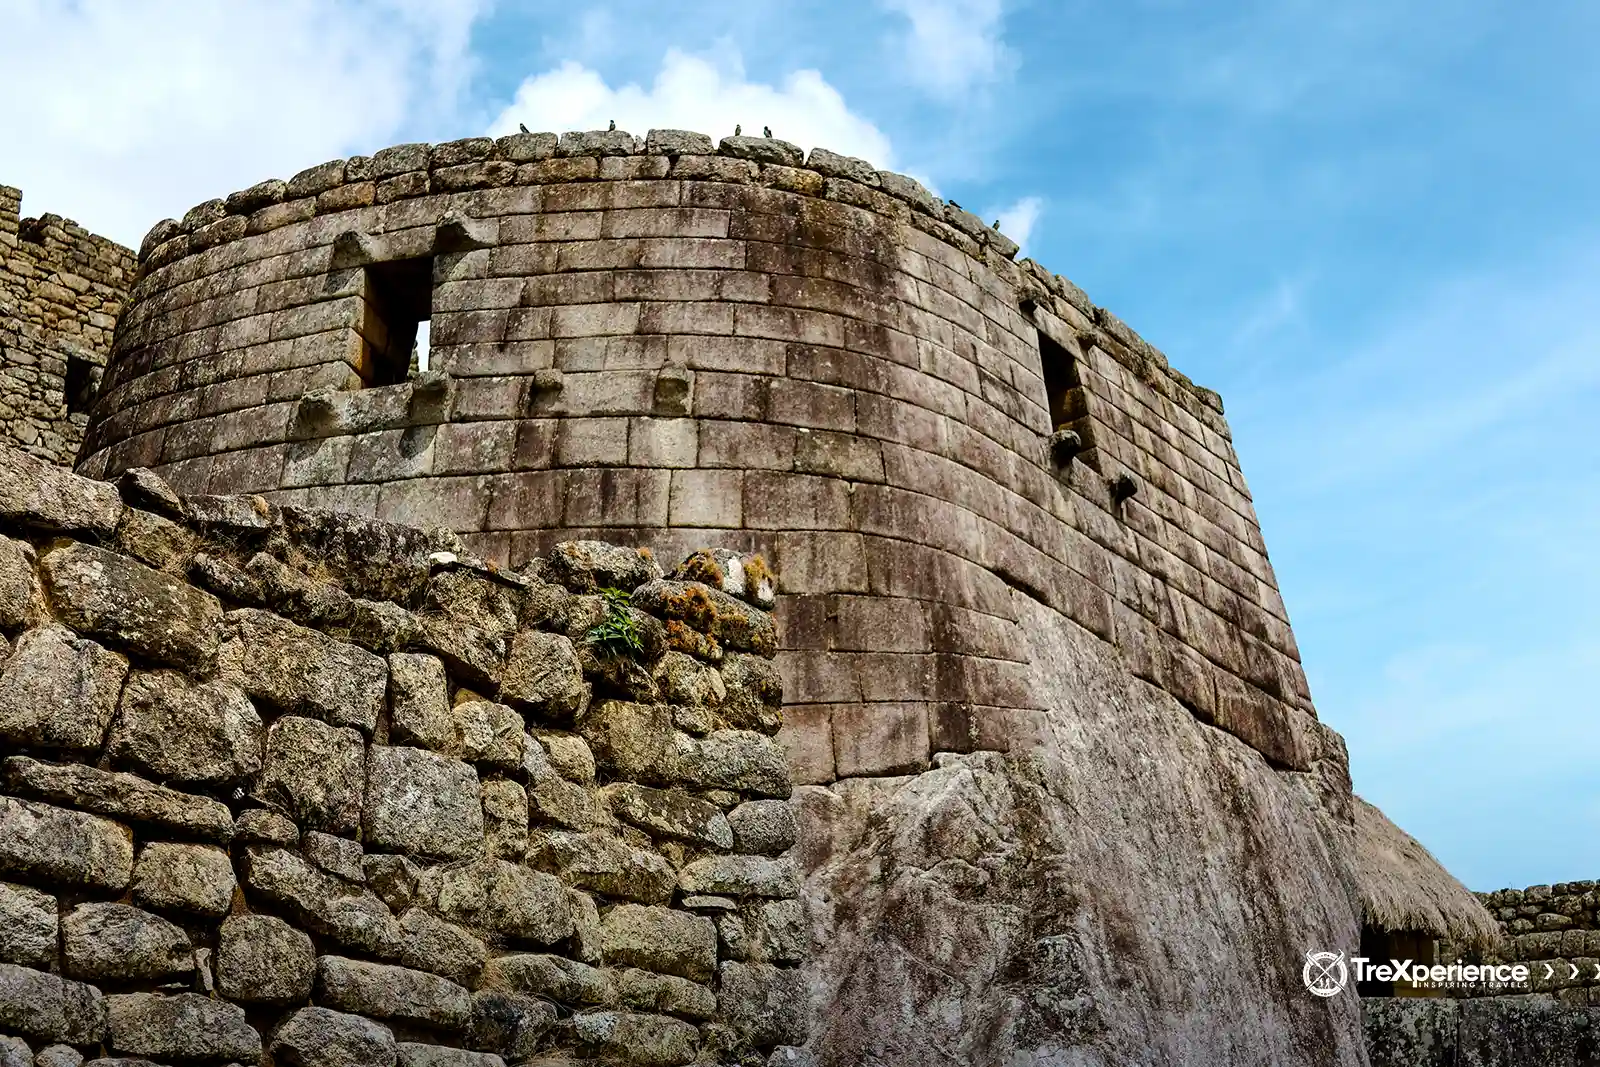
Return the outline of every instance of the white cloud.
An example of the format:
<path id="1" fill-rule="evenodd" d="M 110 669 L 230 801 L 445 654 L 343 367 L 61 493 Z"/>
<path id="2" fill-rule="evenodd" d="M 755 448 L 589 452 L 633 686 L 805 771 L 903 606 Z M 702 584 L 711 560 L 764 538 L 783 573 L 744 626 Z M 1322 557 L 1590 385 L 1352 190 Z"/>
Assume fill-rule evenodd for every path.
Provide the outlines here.
<path id="1" fill-rule="evenodd" d="M 1026 196 L 994 213 L 1000 224 L 999 230 L 1013 240 L 1022 248 L 1017 257 L 1026 255 L 1030 236 L 1043 210 L 1043 200 L 1036 196 Z"/>
<path id="2" fill-rule="evenodd" d="M 772 128 L 774 136 L 808 148 L 822 146 L 839 153 L 865 158 L 881 168 L 893 167 L 893 155 L 888 138 L 869 120 L 851 111 L 840 93 L 815 70 L 794 70 L 778 86 L 747 80 L 737 55 L 725 66 L 669 48 L 650 88 L 631 83 L 611 87 L 599 73 L 573 60 L 524 81 L 505 110 L 491 123 L 490 132 L 497 135 L 516 131 L 519 121 L 532 129 L 557 131 L 603 129 L 614 119 L 620 128 L 642 136 L 651 128 L 676 128 L 706 133 L 716 138 L 732 134 L 737 123 L 746 135 L 758 135 L 764 126 Z"/>
<path id="3" fill-rule="evenodd" d="M 944 96 L 955 96 L 978 84 L 998 79 L 1013 61 L 1002 39 L 1002 0 L 883 0 L 884 6 L 905 16 L 910 24 L 903 42 L 908 75 L 925 89 Z"/>
<path id="4" fill-rule="evenodd" d="M 29 98 L 11 109 L 0 151 L 0 181 L 24 188 L 26 213 L 59 212 L 120 241 L 136 244 L 156 219 L 181 213 L 197 202 L 340 155 L 382 147 L 418 124 L 441 124 L 451 118 L 471 69 L 468 35 L 486 0 L 365 0 L 335 5 L 315 0 L 239 5 L 187 0 L 10 0 L 0 41 L 0 64 L 9 85 L 35 87 Z"/>

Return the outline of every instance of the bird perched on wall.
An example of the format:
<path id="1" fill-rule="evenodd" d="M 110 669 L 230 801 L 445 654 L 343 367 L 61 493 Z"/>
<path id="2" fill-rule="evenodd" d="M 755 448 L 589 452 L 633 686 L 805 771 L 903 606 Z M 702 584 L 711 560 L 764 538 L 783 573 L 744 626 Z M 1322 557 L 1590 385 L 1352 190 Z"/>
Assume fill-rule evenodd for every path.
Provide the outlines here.
<path id="1" fill-rule="evenodd" d="M 768 139 L 772 138 L 773 135 L 770 127 L 764 126 L 763 129 L 763 136 Z"/>
<path id="2" fill-rule="evenodd" d="M 996 219 L 991 228 L 996 231 L 1000 230 L 1001 223 L 999 219 Z"/>
<path id="3" fill-rule="evenodd" d="M 742 129 L 742 125 L 736 124 L 734 132 L 734 136 L 740 136 Z"/>
<path id="4" fill-rule="evenodd" d="M 527 134 L 531 133 L 528 127 L 523 123 L 519 123 L 519 129 L 522 134 Z"/>
<path id="5" fill-rule="evenodd" d="M 614 119 L 609 121 L 608 132 L 612 132 L 616 130 L 616 123 Z"/>

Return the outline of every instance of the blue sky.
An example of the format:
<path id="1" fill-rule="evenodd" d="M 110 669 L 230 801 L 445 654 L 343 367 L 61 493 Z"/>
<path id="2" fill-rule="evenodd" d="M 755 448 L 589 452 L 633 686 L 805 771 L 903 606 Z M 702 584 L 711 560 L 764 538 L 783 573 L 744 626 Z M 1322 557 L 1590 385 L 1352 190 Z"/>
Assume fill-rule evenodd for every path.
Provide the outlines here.
<path id="1" fill-rule="evenodd" d="M 484 0 L 287 0 L 243 6 L 188 0 L 0 0 L 15 31 L 0 41 L 9 83 L 45 86 L 0 117 L 0 182 L 24 187 L 24 212 L 57 211 L 133 244 L 155 219 L 268 176 L 393 142 L 532 128 L 685 126 L 723 135 L 736 123 L 891 164 L 985 214 L 1166 351 L 1177 367 L 1223 394 L 1322 716 L 1348 738 L 1356 785 L 1475 889 L 1600 876 L 1600 727 L 1593 680 L 1600 661 L 1600 419 L 1600 181 L 1600 7 L 1591 3 L 1149 0 L 858 0 L 852 3 L 489 3 Z"/>

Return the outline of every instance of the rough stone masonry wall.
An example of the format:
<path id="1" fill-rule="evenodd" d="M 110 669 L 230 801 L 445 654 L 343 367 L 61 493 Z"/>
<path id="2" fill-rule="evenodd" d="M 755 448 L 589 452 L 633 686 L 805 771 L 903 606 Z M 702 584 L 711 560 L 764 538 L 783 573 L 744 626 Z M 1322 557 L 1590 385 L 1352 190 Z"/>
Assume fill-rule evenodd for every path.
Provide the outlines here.
<path id="1" fill-rule="evenodd" d="M 806 1035 L 795 966 L 805 951 L 784 756 L 774 740 L 780 700 L 769 585 L 728 553 L 698 555 L 671 579 L 643 551 L 575 542 L 513 572 L 473 561 L 454 536 L 232 496 L 183 499 L 146 471 L 113 485 L 77 477 L 10 448 L 0 451 L 0 1024 L 0 1065 L 77 1065 L 85 1056 L 106 1067 L 148 1063 L 472 1067 L 539 1062 L 652 1065 L 757 1063 Z"/>
<path id="2" fill-rule="evenodd" d="M 1033 746 L 1047 710 L 1030 688 L 1016 590 L 1118 647 L 1129 669 L 1284 767 L 1307 769 L 1317 758 L 1311 698 L 1219 401 L 1069 282 L 1016 255 L 1008 238 L 907 178 L 819 149 L 807 156 L 783 141 L 655 131 L 643 139 L 618 131 L 404 145 L 322 165 L 208 202 L 151 230 L 79 468 L 94 477 L 151 466 L 186 492 L 260 492 L 279 502 L 324 504 L 392 520 L 440 523 L 490 560 L 524 559 L 570 537 L 612 537 L 674 553 L 707 541 L 767 555 L 784 575 L 782 669 L 789 704 L 785 736 L 799 780 L 813 782 L 923 770 L 933 753 Z M 432 372 L 412 382 L 374 388 L 359 330 L 369 319 L 367 265 L 432 254 Z M 1078 381 L 1057 412 L 1078 431 L 1081 452 L 1054 454 L 1041 336 L 1066 351 Z"/>
<path id="3" fill-rule="evenodd" d="M 1483 957 L 1490 962 L 1528 963 L 1531 979 L 1526 987 L 1471 991 L 1472 995 L 1507 996 L 1530 992 L 1551 995 L 1568 1005 L 1600 1005 L 1600 896 L 1600 883 L 1589 880 L 1479 893 L 1478 897 L 1499 922 L 1504 935 L 1495 950 Z M 1444 944 L 1440 949 L 1449 959 L 1468 958 L 1466 952 Z M 1545 977 L 1546 963 L 1554 973 Z"/>
<path id="4" fill-rule="evenodd" d="M 86 403 L 69 412 L 67 383 L 69 360 L 79 361 L 84 383 L 80 398 L 87 400 L 110 351 L 114 324 L 123 306 L 134 275 L 134 255 L 129 249 L 90 233 L 73 222 L 54 215 L 20 219 L 21 190 L 0 185 L 0 443 L 12 444 L 56 463 L 70 465 L 76 457 L 88 419 Z"/>

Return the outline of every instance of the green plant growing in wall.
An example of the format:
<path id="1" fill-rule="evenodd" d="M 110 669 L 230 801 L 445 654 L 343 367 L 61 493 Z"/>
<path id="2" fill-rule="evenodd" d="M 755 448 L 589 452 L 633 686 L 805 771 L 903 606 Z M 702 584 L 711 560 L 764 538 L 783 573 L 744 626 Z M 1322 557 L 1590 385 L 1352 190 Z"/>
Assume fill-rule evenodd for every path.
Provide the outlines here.
<path id="1" fill-rule="evenodd" d="M 599 623 L 589 629 L 585 640 L 602 655 L 613 658 L 637 659 L 644 651 L 643 639 L 630 609 L 631 596 L 628 591 L 607 587 L 599 590 L 605 601 L 605 614 Z"/>

